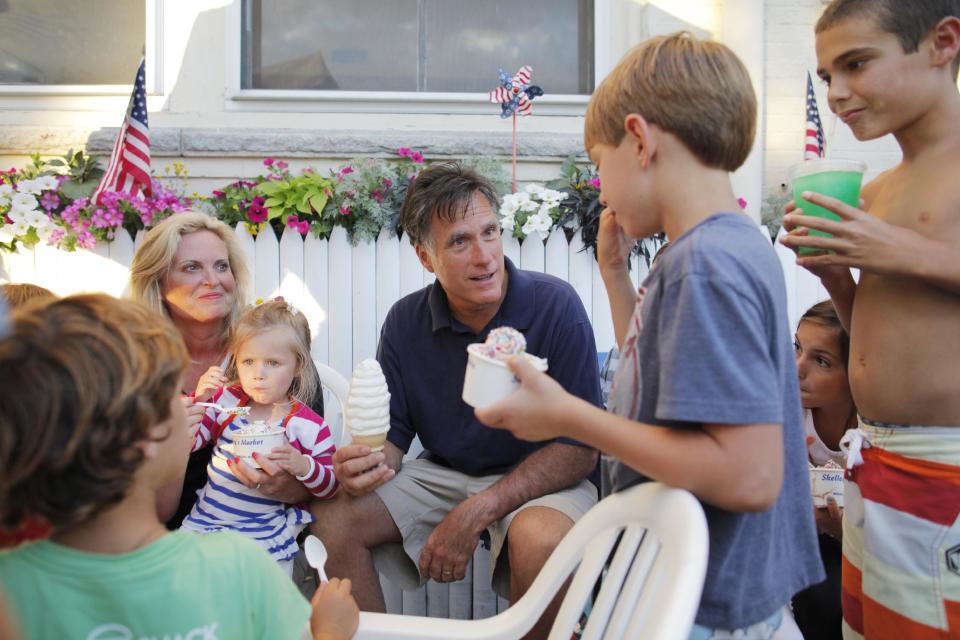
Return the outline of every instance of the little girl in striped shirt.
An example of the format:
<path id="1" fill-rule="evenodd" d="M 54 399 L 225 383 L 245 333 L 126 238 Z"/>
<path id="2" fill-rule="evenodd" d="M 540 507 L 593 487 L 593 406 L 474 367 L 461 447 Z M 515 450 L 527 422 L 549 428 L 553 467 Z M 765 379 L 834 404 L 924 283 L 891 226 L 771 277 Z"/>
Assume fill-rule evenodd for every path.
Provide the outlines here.
<path id="1" fill-rule="evenodd" d="M 295 477 L 317 498 L 331 498 L 337 489 L 332 463 L 335 444 L 325 420 L 307 406 L 319 387 L 310 358 L 310 330 L 305 316 L 283 300 L 275 299 L 246 309 L 238 321 L 230 346 L 231 356 L 226 373 L 219 367 L 211 367 L 199 380 L 195 396 L 196 401 L 212 400 L 218 406 L 209 408 L 204 415 L 195 438 L 194 451 L 213 443 L 214 452 L 207 469 L 208 479 L 181 528 L 201 533 L 231 529 L 252 538 L 262 546 L 290 573 L 300 531 L 313 519 L 308 509 L 274 500 L 245 485 L 235 472 L 237 464 L 246 464 L 233 453 L 235 439 L 257 421 L 283 429 L 287 441 L 264 456 Z M 253 453 L 253 459 L 256 463 L 261 455 Z"/>

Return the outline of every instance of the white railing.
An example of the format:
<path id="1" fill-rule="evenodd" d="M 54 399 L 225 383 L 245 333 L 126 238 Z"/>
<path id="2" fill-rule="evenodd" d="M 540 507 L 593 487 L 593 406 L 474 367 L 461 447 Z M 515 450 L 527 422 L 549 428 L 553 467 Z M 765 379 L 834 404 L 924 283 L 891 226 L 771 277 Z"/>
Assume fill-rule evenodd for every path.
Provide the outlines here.
<path id="1" fill-rule="evenodd" d="M 270 232 L 254 237 L 240 224 L 236 232 L 247 255 L 254 278 L 254 296 L 261 299 L 281 295 L 307 315 L 313 331 L 313 356 L 349 378 L 355 363 L 375 355 L 380 328 L 389 308 L 400 298 L 432 282 L 434 276 L 424 269 L 408 241 L 382 233 L 376 242 L 350 246 L 344 229 L 336 228 L 328 241 L 309 236 L 305 240 L 288 228 L 279 240 Z M 21 248 L 17 254 L 0 253 L 0 281 L 30 282 L 47 287 L 61 296 L 82 291 L 103 291 L 120 297 L 126 289 L 129 263 L 143 235 L 141 231 L 135 241 L 123 232 L 111 244 L 99 243 L 95 249 L 66 252 L 41 244 L 32 249 Z M 615 342 L 606 293 L 593 255 L 585 250 L 578 232 L 569 243 L 563 233 L 555 230 L 544 243 L 533 237 L 521 243 L 511 237 L 504 237 L 504 252 L 519 268 L 548 273 L 569 282 L 578 293 L 593 325 L 598 350 L 607 351 Z M 791 327 L 808 306 L 827 296 L 816 278 L 795 266 L 792 253 L 778 244 L 776 248 L 784 270 Z M 643 258 L 634 257 L 631 275 L 637 285 L 648 271 Z"/>

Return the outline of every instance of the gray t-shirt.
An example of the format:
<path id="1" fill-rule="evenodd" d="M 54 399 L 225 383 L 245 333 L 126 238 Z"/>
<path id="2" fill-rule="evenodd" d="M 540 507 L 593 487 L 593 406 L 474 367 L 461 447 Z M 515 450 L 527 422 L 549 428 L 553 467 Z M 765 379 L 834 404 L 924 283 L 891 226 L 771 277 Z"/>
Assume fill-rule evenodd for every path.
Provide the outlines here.
<path id="1" fill-rule="evenodd" d="M 703 423 L 782 423 L 785 450 L 783 486 L 773 508 L 763 513 L 736 513 L 701 502 L 708 522 L 710 549 L 706 580 L 696 622 L 711 628 L 735 629 L 755 624 L 771 616 L 797 592 L 824 578 L 813 520 L 799 390 L 782 271 L 772 247 L 744 214 L 721 213 L 711 216 L 673 242 L 643 284 L 621 354 L 609 402 L 612 413 L 665 428 L 700 429 Z M 605 459 L 604 490 L 620 491 L 647 479 L 615 459 Z"/>

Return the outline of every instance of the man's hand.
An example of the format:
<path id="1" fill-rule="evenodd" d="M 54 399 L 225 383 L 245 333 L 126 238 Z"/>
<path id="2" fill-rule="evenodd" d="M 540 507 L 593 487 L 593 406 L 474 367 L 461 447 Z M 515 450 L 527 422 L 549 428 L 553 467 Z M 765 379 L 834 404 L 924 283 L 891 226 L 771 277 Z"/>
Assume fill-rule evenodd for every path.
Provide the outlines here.
<path id="1" fill-rule="evenodd" d="M 218 389 L 228 384 L 228 381 L 222 368 L 218 366 L 212 366 L 199 378 L 194 397 L 196 401 L 201 402 L 208 401 Z"/>
<path id="2" fill-rule="evenodd" d="M 837 540 L 842 540 L 842 523 L 843 509 L 839 507 L 833 495 L 826 498 L 826 507 L 815 507 L 814 510 L 816 525 L 818 532 L 825 534 Z"/>
<path id="3" fill-rule="evenodd" d="M 254 453 L 253 457 L 261 466 L 263 470 L 258 470 L 249 465 L 238 457 L 228 461 L 228 466 L 237 478 L 249 488 L 257 490 L 266 497 L 289 504 L 304 502 L 310 499 L 311 494 L 302 483 L 265 456 Z"/>
<path id="4" fill-rule="evenodd" d="M 396 471 L 387 463 L 386 450 L 372 453 L 368 445 L 348 445 L 337 450 L 333 457 L 334 474 L 345 492 L 352 496 L 358 497 L 366 494 L 389 481 L 396 475 Z M 399 467 L 399 458 L 397 462 Z"/>
<path id="5" fill-rule="evenodd" d="M 487 407 L 476 409 L 475 414 L 479 421 L 491 427 L 510 430 L 517 438 L 530 441 L 543 441 L 566 435 L 561 430 L 566 402 L 572 398 L 558 383 L 547 375 L 536 370 L 525 358 L 514 356 L 507 361 L 508 366 L 521 382 L 520 388 L 503 400 Z"/>
<path id="6" fill-rule="evenodd" d="M 321 583 L 314 595 L 311 602 L 312 610 L 310 625 L 314 640 L 347 640 L 353 637 L 359 625 L 359 609 L 351 593 L 351 581 L 347 579 L 331 578 L 329 582 Z"/>
<path id="7" fill-rule="evenodd" d="M 467 565 L 472 557 L 480 536 L 491 520 L 485 494 L 481 493 L 473 496 L 454 507 L 433 531 L 427 540 L 419 560 L 419 570 L 422 576 L 430 578 L 438 582 L 450 582 L 464 579 Z"/>
<path id="8" fill-rule="evenodd" d="M 805 192 L 804 197 L 812 203 L 830 210 L 840 217 L 840 222 L 812 216 L 801 215 L 802 209 L 791 209 L 783 220 L 785 228 L 793 231 L 781 239 L 781 243 L 793 249 L 802 246 L 820 250 L 817 254 L 798 256 L 797 264 L 806 268 L 823 279 L 850 267 L 858 268 L 876 273 L 904 275 L 908 270 L 912 256 L 916 255 L 915 241 L 922 241 L 924 237 L 914 231 L 887 223 L 861 209 L 851 207 L 834 198 L 820 194 Z M 830 233 L 834 237 L 809 236 L 797 228 L 814 229 Z"/>
<path id="9" fill-rule="evenodd" d="M 629 237 L 617 221 L 615 212 L 606 207 L 601 214 L 597 236 L 597 257 L 599 267 L 602 273 L 622 271 L 626 271 L 630 253 L 637 241 Z"/>

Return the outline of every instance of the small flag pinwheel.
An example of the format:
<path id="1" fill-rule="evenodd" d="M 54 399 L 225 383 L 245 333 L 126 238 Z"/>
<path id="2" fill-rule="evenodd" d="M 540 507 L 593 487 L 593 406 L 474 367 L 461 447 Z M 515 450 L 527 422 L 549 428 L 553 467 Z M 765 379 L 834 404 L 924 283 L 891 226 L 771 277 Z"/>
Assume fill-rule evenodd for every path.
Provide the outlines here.
<path id="1" fill-rule="evenodd" d="M 490 102 L 501 104 L 501 119 L 512 118 L 513 127 L 512 144 L 512 177 L 513 191 L 516 192 L 517 146 L 517 116 L 528 116 L 532 114 L 532 99 L 543 95 L 543 90 L 538 86 L 530 84 L 532 73 L 531 65 L 523 65 L 511 79 L 502 69 L 498 69 L 501 86 L 489 92 L 489 98 Z"/>
<path id="2" fill-rule="evenodd" d="M 543 90 L 538 86 L 530 84 L 532 69 L 530 65 L 523 65 L 511 79 L 501 68 L 499 72 L 501 86 L 489 92 L 489 98 L 490 102 L 501 104 L 501 118 L 505 119 L 511 116 L 527 116 L 532 114 L 532 99 L 543 95 Z"/>

